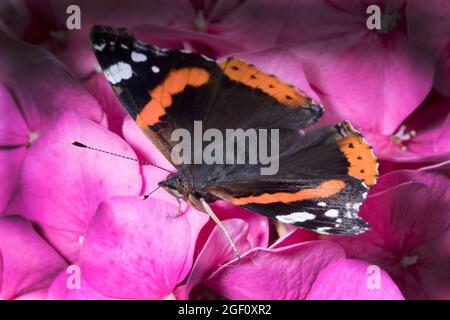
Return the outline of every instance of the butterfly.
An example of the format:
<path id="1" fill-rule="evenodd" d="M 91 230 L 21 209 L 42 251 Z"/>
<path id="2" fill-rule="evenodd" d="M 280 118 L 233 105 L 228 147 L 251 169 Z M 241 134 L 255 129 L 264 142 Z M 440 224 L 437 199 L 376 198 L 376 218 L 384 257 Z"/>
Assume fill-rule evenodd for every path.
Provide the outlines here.
<path id="1" fill-rule="evenodd" d="M 301 132 L 319 120 L 323 113 L 323 107 L 292 86 L 244 61 L 233 57 L 217 61 L 199 54 L 178 50 L 165 49 L 138 41 L 124 29 L 105 26 L 94 26 L 91 32 L 93 50 L 105 75 L 124 107 L 149 139 L 176 168 L 176 172 L 170 174 L 159 185 L 178 198 L 186 199 L 198 209 L 209 211 L 209 203 L 221 199 L 276 220 L 325 234 L 337 234 L 350 235 L 362 233 L 371 227 L 357 214 L 370 188 L 375 185 L 378 175 L 378 163 L 371 147 L 348 121 Z M 173 151 L 178 141 L 173 140 L 173 133 L 181 128 L 192 134 L 196 122 L 201 122 L 203 129 L 215 129 L 222 133 L 229 129 L 276 129 L 278 133 L 278 171 L 272 175 L 261 175 L 262 163 L 218 163 L 208 164 L 191 161 L 180 163 L 173 158 Z M 240 146 L 233 144 L 234 151 Z"/>

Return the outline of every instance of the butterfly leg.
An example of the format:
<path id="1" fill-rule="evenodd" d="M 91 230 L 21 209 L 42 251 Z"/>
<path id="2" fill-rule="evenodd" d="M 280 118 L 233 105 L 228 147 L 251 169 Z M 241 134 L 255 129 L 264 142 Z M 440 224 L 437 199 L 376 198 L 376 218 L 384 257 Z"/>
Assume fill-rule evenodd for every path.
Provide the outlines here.
<path id="1" fill-rule="evenodd" d="M 238 259 L 241 257 L 239 252 L 235 244 L 232 239 L 228 230 L 225 226 L 215 214 L 211 208 L 206 201 L 202 198 L 200 198 L 201 205 L 202 205 L 204 209 L 217 225 L 224 233 Z"/>
<path id="2" fill-rule="evenodd" d="M 177 213 L 174 215 L 169 215 L 168 213 L 168 217 L 171 218 L 177 218 L 183 214 L 184 210 L 182 208 L 181 197 L 175 197 L 175 198 L 177 202 Z"/>

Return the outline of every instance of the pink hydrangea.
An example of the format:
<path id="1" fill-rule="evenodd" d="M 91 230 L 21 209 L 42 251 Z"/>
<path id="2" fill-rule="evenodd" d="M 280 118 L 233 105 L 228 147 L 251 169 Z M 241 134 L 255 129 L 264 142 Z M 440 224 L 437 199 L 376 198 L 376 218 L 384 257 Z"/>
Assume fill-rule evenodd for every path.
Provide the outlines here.
<path id="1" fill-rule="evenodd" d="M 372 195 L 368 197 L 362 208 L 361 216 L 372 225 L 372 230 L 356 238 L 333 237 L 334 241 L 342 245 L 350 257 L 365 260 L 377 265 L 387 271 L 400 288 L 405 297 L 411 299 L 450 299 L 450 260 L 448 259 L 450 252 L 449 242 L 450 238 L 450 188 L 450 161 L 441 164 L 416 170 L 400 170 L 382 176 Z"/>
<path id="2" fill-rule="evenodd" d="M 368 30 L 366 25 L 368 1 L 362 0 L 341 2 L 332 0 L 234 1 L 88 1 L 32 0 L 16 6 L 9 2 L 0 5 L 0 289 L 0 299 L 399 299 L 450 299 L 449 257 L 450 171 L 449 29 L 450 7 L 445 1 L 431 0 L 425 4 L 420 0 L 374 1 L 383 11 L 383 30 Z M 125 111 L 99 69 L 87 37 L 93 24 L 109 24 L 128 28 L 141 40 L 165 47 L 196 51 L 214 58 L 237 56 L 295 86 L 325 106 L 324 118 L 318 125 L 349 119 L 365 136 L 381 160 L 381 178 L 361 208 L 361 215 L 373 228 L 364 234 L 350 237 L 327 237 L 278 223 L 224 201 L 217 201 L 211 206 L 230 232 L 242 256 L 239 261 L 221 230 L 204 213 L 182 202 L 182 215 L 174 217 L 178 210 L 177 200 L 160 188 L 144 201 L 138 197 L 155 189 L 168 172 L 152 166 L 72 146 L 74 140 L 132 158 L 143 159 L 173 172 L 175 168 L 148 140 Z M 69 4 L 79 4 L 82 9 L 82 29 L 70 31 L 65 27 L 66 9 Z"/>
<path id="3" fill-rule="evenodd" d="M 103 120 L 103 113 L 96 100 L 92 97 L 81 83 L 77 81 L 62 63 L 52 55 L 40 48 L 25 43 L 18 39 L 4 26 L 0 25 L 0 58 L 2 62 L 0 66 L 0 109 L 1 113 L 0 124 L 0 176 L 2 180 L 0 187 L 0 212 L 4 210 L 10 201 L 16 189 L 23 162 L 34 143 L 57 117 L 66 110 L 72 110 L 89 119 L 99 122 Z"/>

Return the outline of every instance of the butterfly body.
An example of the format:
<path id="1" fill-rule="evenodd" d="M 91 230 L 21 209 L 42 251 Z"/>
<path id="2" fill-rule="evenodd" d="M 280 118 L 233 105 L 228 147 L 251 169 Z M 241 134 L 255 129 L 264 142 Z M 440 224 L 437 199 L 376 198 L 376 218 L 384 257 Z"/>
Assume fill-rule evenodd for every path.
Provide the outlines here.
<path id="1" fill-rule="evenodd" d="M 316 123 L 323 113 L 323 107 L 293 87 L 247 63 L 235 58 L 215 61 L 201 55 L 175 50 L 168 50 L 139 42 L 124 30 L 97 25 L 91 32 L 94 51 L 107 79 L 128 112 L 149 139 L 176 168 L 177 172 L 171 174 L 159 184 L 175 197 L 189 200 L 196 208 L 201 208 L 200 199 L 210 202 L 221 199 L 277 220 L 313 230 L 320 233 L 355 234 L 363 232 L 369 228 L 368 224 L 358 216 L 359 208 L 377 179 L 377 161 L 370 147 L 359 133 L 347 122 L 308 131 L 304 135 L 298 131 Z M 263 174 L 268 167 L 268 163 L 247 161 L 252 157 L 250 142 L 245 149 L 235 141 L 230 144 L 224 138 L 222 161 L 212 163 L 198 162 L 211 141 L 205 138 L 208 129 L 217 136 L 226 138 L 229 131 L 261 134 L 266 132 L 267 154 L 273 154 L 278 166 L 273 174 Z M 190 143 L 195 151 L 180 160 L 180 155 L 173 152 L 176 146 L 173 136 L 179 129 L 192 134 Z M 236 161 L 236 155 L 240 150 L 244 156 L 245 162 Z M 204 135 L 199 141 L 197 135 L 199 125 Z M 256 145 L 259 153 L 262 139 Z"/>

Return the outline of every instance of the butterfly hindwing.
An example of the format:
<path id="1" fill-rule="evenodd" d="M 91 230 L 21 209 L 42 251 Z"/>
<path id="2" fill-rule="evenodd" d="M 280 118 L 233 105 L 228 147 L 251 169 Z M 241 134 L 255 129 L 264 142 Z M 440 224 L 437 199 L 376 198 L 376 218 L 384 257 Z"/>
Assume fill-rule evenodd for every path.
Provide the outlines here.
<path id="1" fill-rule="evenodd" d="M 276 175 L 271 177 L 257 176 L 252 168 L 244 172 L 232 172 L 210 184 L 206 189 L 213 195 L 250 210 L 280 221 L 313 230 L 320 233 L 349 234 L 357 234 L 363 232 L 369 228 L 368 224 L 358 216 L 359 209 L 367 195 L 369 189 L 375 182 L 377 178 L 376 168 L 377 164 L 375 156 L 360 134 L 349 125 L 348 121 L 335 126 L 323 128 L 310 133 L 297 144 L 296 150 L 280 154 L 280 169 Z M 347 150 L 352 143 L 351 151 Z"/>

